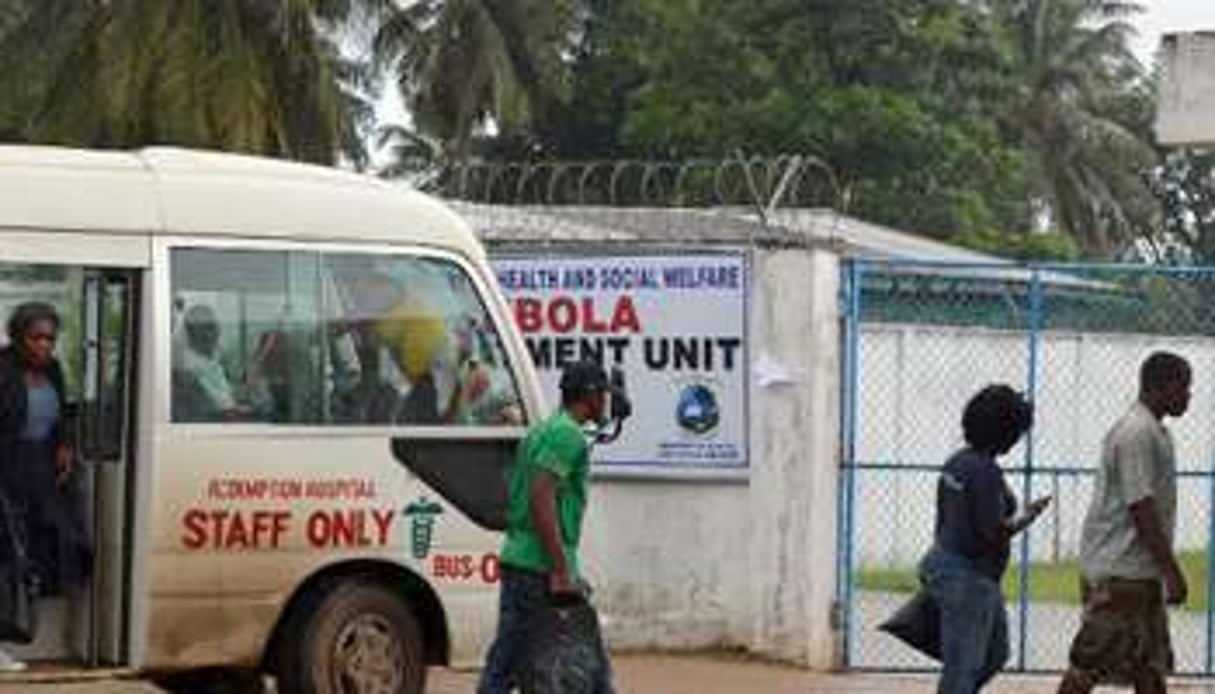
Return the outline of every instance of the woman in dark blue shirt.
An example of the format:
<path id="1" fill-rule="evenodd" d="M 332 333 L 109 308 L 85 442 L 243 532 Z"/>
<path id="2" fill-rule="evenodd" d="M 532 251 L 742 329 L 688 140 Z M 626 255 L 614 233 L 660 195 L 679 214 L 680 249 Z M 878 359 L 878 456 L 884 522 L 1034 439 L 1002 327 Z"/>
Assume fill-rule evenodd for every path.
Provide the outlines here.
<path id="1" fill-rule="evenodd" d="M 1009 655 L 1006 614 L 1000 581 L 1009 561 L 1009 539 L 1031 524 L 1047 505 L 1047 497 L 1031 503 L 1022 517 L 1015 516 L 1017 505 L 996 459 L 1010 450 L 1029 429 L 1032 422 L 1032 405 L 1008 385 L 990 385 L 971 398 L 964 410 L 961 424 L 967 445 L 947 459 L 938 480 L 934 545 L 920 565 L 921 579 L 940 610 L 942 671 L 938 689 L 939 694 L 975 694 L 1002 668 Z"/>
<path id="2" fill-rule="evenodd" d="M 59 534 L 62 530 L 62 513 L 58 488 L 71 472 L 73 456 L 64 424 L 64 382 L 61 367 L 53 355 L 61 322 L 53 307 L 40 301 L 17 306 L 9 319 L 7 327 L 9 343 L 0 350 L 0 491 L 5 501 L 3 508 L 10 513 L 46 588 L 56 590 L 59 568 Z M 0 671 L 24 670 L 24 665 L 0 649 Z"/>

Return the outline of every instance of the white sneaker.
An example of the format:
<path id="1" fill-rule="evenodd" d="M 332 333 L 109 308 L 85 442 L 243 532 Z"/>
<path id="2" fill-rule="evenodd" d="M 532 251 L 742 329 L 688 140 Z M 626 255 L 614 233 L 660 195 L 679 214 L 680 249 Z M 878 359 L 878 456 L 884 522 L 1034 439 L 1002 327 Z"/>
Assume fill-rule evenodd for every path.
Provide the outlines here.
<path id="1" fill-rule="evenodd" d="M 0 649 L 0 673 L 13 673 L 24 672 L 28 667 L 26 663 L 14 657 L 5 651 Z"/>

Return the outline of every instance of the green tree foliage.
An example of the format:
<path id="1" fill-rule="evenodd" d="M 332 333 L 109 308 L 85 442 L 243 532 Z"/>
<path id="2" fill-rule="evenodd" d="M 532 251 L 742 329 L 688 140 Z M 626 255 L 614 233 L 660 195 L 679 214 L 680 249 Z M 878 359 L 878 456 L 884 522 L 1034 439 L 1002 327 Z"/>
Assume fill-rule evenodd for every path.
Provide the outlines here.
<path id="1" fill-rule="evenodd" d="M 1025 233 L 1045 221 L 1073 237 L 1087 256 L 1110 256 L 1158 225 L 1158 206 L 1145 187 L 1143 174 L 1155 161 L 1147 136 L 1153 103 L 1141 69 L 1129 53 L 1127 17 L 1138 8 L 1133 3 L 1098 0 L 787 0 L 585 0 L 582 29 L 567 62 L 573 75 L 563 119 L 524 132 L 480 140 L 476 152 L 490 158 L 550 157 L 571 159 L 636 157 L 678 159 L 802 151 L 823 159 L 836 173 L 841 187 L 835 205 L 875 221 L 941 237 L 970 232 Z"/>
<path id="2" fill-rule="evenodd" d="M 349 11 L 349 0 L 2 0 L 7 11 L 0 23 L 0 130 L 8 139 L 79 146 L 128 147 L 165 143 L 282 156 L 331 164 L 343 153 L 359 161 L 363 148 L 356 124 L 369 113 L 350 87 L 351 72 L 333 42 L 334 27 Z"/>
<path id="3" fill-rule="evenodd" d="M 384 153 L 385 164 L 375 173 L 383 178 L 396 179 L 411 179 L 416 185 L 423 186 L 427 183 L 426 178 L 441 170 L 443 165 L 443 155 L 440 144 L 415 131 L 399 125 L 388 125 L 379 129 L 376 136 L 378 149 Z"/>
<path id="4" fill-rule="evenodd" d="M 409 129 L 387 129 L 381 139 L 389 153 L 384 176 L 424 170 L 431 176 L 468 159 L 708 159 L 792 152 L 814 156 L 833 170 L 831 203 L 853 215 L 942 238 L 989 233 L 1036 238 L 1027 232 L 1045 222 L 1072 237 L 1087 256 L 1113 256 L 1146 235 L 1160 236 L 1159 201 L 1151 195 L 1143 174 L 1158 166 L 1148 133 L 1153 109 L 1151 88 L 1128 49 L 1128 19 L 1139 5 L 1120 0 L 326 0 L 0 0 L 0 138 L 31 142 L 124 147 L 166 143 L 277 155 L 321 162 L 362 161 L 369 107 L 363 95 L 375 72 L 343 59 L 351 14 L 370 23 L 374 64 L 401 93 L 414 118 Z"/>
<path id="5" fill-rule="evenodd" d="M 1052 217 L 1093 255 L 1107 256 L 1141 235 L 1150 234 L 1157 221 L 1157 206 L 1145 179 L 1158 160 L 1147 135 L 1153 103 L 1144 73 L 1128 46 L 1133 31 L 1127 20 L 1142 9 L 1137 3 L 1118 0 L 1022 0 L 991 3 L 1001 26 L 1012 39 L 1015 83 L 1013 108 L 1004 115 L 1006 126 L 1019 134 L 1034 163 L 1034 181 L 1037 193 L 1047 202 Z"/>
<path id="6" fill-rule="evenodd" d="M 1153 179 L 1154 189 L 1162 204 L 1164 216 L 1163 233 L 1155 241 L 1154 247 L 1158 258 L 1167 262 L 1209 265 L 1215 264 L 1215 151 L 1183 149 L 1169 154 Z"/>
<path id="7" fill-rule="evenodd" d="M 572 0 L 419 0 L 415 2 L 380 1 L 381 24 L 374 43 L 378 65 L 389 70 L 422 131 L 438 139 L 452 162 L 466 159 L 471 139 L 492 124 L 501 137 L 513 137 L 559 117 L 568 90 L 569 54 L 575 47 L 578 5 Z"/>
<path id="8" fill-rule="evenodd" d="M 545 144 L 563 157 L 620 155 L 674 159 L 762 152 L 809 152 L 828 162 L 840 181 L 840 206 L 873 220 L 941 236 L 974 228 L 1022 229 L 1029 219 L 1027 153 L 1003 136 L 997 117 L 1010 81 L 1009 59 L 995 40 L 990 16 L 969 4 L 949 0 L 870 0 L 798 2 L 791 0 L 631 0 L 592 6 L 585 43 L 576 60 L 570 121 Z"/>
<path id="9" fill-rule="evenodd" d="M 951 238 L 951 242 L 978 251 L 1005 258 L 1023 261 L 1067 262 L 1077 260 L 1080 256 L 1080 250 L 1076 242 L 1068 235 L 1058 232 L 1048 232 L 1017 234 L 1008 234 L 990 230 L 963 233 Z"/>

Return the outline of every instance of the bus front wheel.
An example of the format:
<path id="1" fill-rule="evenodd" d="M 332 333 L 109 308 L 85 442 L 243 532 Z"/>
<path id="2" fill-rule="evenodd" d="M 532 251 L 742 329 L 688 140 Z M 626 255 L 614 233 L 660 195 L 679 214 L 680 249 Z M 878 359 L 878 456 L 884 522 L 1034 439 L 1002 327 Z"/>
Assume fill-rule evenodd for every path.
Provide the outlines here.
<path id="1" fill-rule="evenodd" d="M 393 592 L 374 583 L 346 581 L 327 592 L 309 613 L 297 615 L 285 639 L 276 674 L 280 691 L 304 694 L 422 694 L 425 688 L 426 670 L 421 630 L 409 605 Z"/>

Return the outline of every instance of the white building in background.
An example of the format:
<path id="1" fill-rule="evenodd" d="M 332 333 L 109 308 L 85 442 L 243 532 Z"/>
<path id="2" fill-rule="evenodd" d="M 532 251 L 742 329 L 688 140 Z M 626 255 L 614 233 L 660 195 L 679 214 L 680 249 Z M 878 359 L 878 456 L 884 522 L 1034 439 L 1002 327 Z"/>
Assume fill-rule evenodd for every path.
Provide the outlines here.
<path id="1" fill-rule="evenodd" d="M 1156 130 L 1158 143 L 1168 146 L 1215 146 L 1215 31 L 1200 31 L 1166 35 L 1162 40 L 1160 56 L 1162 69 Z"/>

